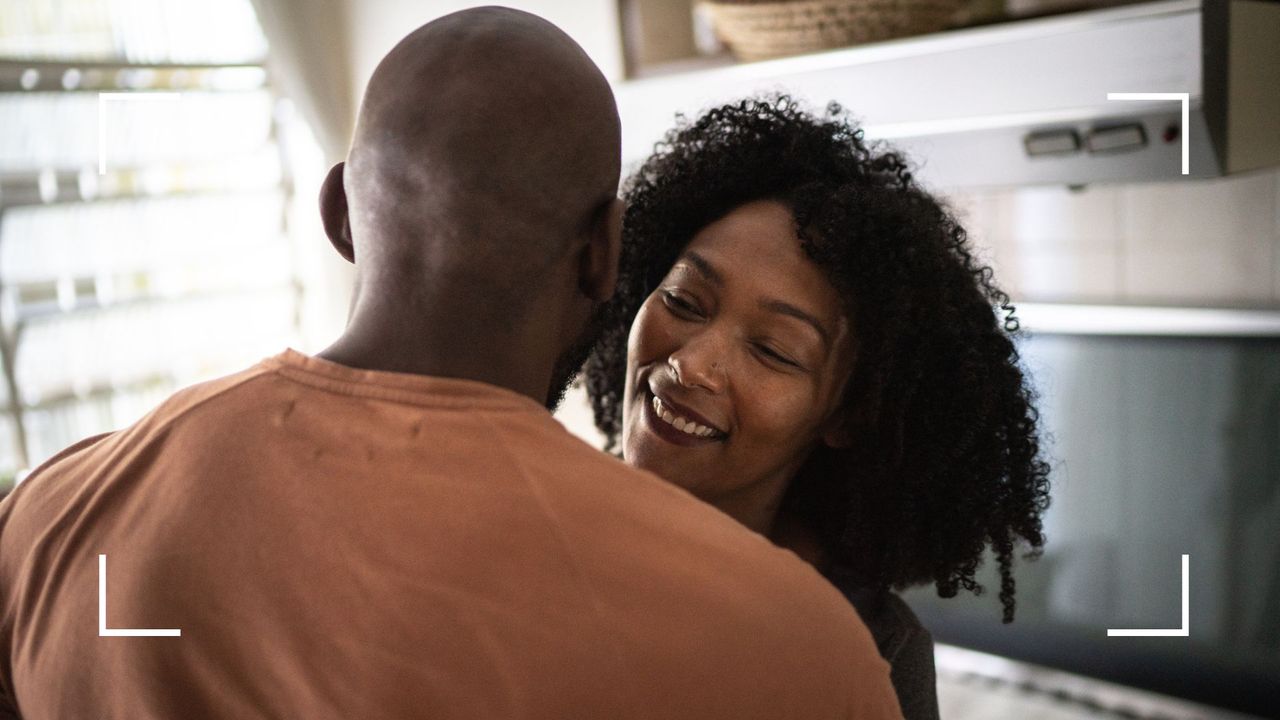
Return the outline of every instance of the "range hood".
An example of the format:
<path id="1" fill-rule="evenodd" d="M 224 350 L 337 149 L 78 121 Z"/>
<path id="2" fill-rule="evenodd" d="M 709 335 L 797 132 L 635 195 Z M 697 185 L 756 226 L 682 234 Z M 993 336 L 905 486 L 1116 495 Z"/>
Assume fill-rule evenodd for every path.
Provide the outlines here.
<path id="1" fill-rule="evenodd" d="M 709 107 L 761 92 L 786 91 L 817 110 L 834 99 L 860 121 L 868 139 L 883 139 L 909 154 L 925 183 L 939 187 L 1157 181 L 1215 177 L 1280 165 L 1280 3 L 1269 0 L 1169 0 L 979 27 L 771 61 L 716 68 L 619 83 L 615 89 L 622 119 L 624 165 L 642 160 L 672 124 L 677 111 L 692 116 Z M 1182 100 L 1108 100 L 1112 93 L 1187 94 L 1187 123 L 1184 128 Z M 1183 143 L 1187 145 L 1188 174 L 1182 174 Z"/>

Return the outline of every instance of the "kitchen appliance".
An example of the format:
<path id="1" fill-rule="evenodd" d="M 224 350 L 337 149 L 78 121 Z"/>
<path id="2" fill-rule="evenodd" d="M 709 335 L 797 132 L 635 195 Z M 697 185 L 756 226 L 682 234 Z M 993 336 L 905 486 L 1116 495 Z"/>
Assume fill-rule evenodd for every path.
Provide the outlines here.
<path id="1" fill-rule="evenodd" d="M 1215 177 L 1280 165 L 1280 3 L 1263 0 L 1166 0 L 939 33 L 796 57 L 687 72 L 619 83 L 615 89 L 623 124 L 625 162 L 641 161 L 673 123 L 677 111 L 693 117 L 703 109 L 754 94 L 783 90 L 819 108 L 836 100 L 862 122 L 867 138 L 887 140 L 910 155 L 927 184 L 945 187 L 1147 181 Z M 1186 95 L 1181 99 L 1109 100 L 1113 93 Z M 1187 151 L 1188 173 L 1182 174 L 1183 148 Z"/>

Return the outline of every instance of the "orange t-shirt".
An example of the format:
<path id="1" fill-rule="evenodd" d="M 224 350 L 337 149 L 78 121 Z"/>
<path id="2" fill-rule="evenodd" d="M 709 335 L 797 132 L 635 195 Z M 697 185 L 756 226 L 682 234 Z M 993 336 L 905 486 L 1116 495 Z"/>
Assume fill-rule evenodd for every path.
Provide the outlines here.
<path id="1" fill-rule="evenodd" d="M 443 718 L 900 718 L 887 667 L 849 603 L 803 562 L 670 484 L 620 463 L 571 436 L 533 399 L 473 381 L 358 370 L 288 351 L 243 372 L 179 392 L 131 427 L 73 445 L 32 474 L 0 506 L 0 717 L 13 712 L 28 720 L 66 719 Z M 99 554 L 106 555 L 106 629 L 178 629 L 179 637 L 99 636 Z"/>

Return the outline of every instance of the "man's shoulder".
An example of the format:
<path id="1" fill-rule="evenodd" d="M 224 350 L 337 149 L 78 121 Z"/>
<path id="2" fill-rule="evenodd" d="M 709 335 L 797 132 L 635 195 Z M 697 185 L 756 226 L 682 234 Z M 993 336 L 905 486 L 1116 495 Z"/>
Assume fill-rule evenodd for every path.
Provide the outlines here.
<path id="1" fill-rule="evenodd" d="M 865 632 L 845 598 L 807 563 L 682 488 L 565 434 L 557 442 L 548 437 L 536 446 L 527 446 L 518 464 L 532 475 L 531 481 L 539 484 L 561 525 L 561 529 L 583 555 L 612 565 L 606 572 L 634 572 L 659 585 L 668 580 L 677 595 L 694 589 L 704 599 L 745 610 L 754 616 L 785 617 L 788 624 L 809 622 L 828 633 L 841 626 Z M 724 588 L 722 593 L 709 593 L 715 587 Z M 733 611 L 723 618 L 731 622 Z"/>
<path id="2" fill-rule="evenodd" d="M 252 392 L 236 393 L 245 384 L 270 372 L 269 368 L 259 365 L 223 377 L 194 384 L 177 391 L 156 406 L 131 425 L 121 429 L 84 438 L 63 449 L 37 466 L 15 490 L 13 495 L 19 495 L 44 483 L 47 477 L 59 475 L 86 462 L 95 464 L 100 461 L 102 453 L 118 452 L 122 448 L 134 445 L 154 435 L 162 434 L 176 422 L 208 403 L 235 397 L 230 403 L 252 396 Z"/>
<path id="3" fill-rule="evenodd" d="M 270 378 L 273 372 L 272 368 L 262 363 L 237 372 L 213 379 L 193 384 L 178 390 L 148 413 L 143 419 L 163 423 L 179 419 L 191 412 L 211 403 L 218 403 L 251 401 L 262 396 L 261 387 L 247 387 L 255 381 Z"/>

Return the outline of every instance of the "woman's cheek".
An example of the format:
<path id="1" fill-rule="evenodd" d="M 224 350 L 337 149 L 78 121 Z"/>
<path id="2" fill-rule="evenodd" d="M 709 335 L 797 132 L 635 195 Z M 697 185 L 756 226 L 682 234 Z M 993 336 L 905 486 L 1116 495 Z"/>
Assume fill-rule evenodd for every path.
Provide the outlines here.
<path id="1" fill-rule="evenodd" d="M 816 416 L 821 409 L 817 403 L 818 396 L 812 384 L 798 379 L 778 376 L 773 378 L 758 378 L 748 386 L 753 388 L 751 404 L 756 421 L 753 425 L 769 436 L 773 443 L 783 444 L 790 435 L 808 432 L 807 428 L 816 424 L 810 416 Z"/>

